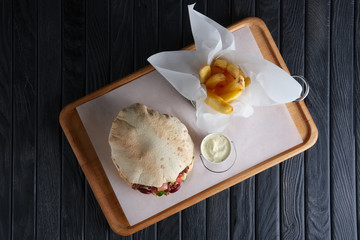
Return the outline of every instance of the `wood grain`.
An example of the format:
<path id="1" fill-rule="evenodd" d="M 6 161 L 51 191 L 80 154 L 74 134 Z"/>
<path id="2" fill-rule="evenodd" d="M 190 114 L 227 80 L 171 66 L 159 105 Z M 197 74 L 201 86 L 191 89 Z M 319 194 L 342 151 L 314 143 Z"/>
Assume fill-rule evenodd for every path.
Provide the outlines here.
<path id="1" fill-rule="evenodd" d="M 140 240 L 144 239 L 149 240 L 156 240 L 157 238 L 156 233 L 157 235 L 156 226 L 157 228 L 157 224 L 155 224 L 138 232 L 132 235 L 132 239 L 135 240 Z"/>
<path id="2" fill-rule="evenodd" d="M 259 174 L 255 178 L 255 201 L 256 225 L 255 229 L 257 239 L 263 239 L 267 238 L 272 239 L 280 238 L 280 226 L 281 222 L 280 215 L 280 166 L 275 166 Z M 269 30 L 272 34 L 274 40 L 279 48 L 280 32 L 280 1 L 261 0 L 256 2 L 256 15 L 262 19 L 266 23 Z"/>
<path id="3" fill-rule="evenodd" d="M 304 159 L 303 153 L 296 156 L 281 164 L 281 169 L 282 173 L 281 178 L 281 223 L 280 221 L 281 229 L 281 239 L 305 239 L 304 209 L 304 173 L 303 171 L 304 167 L 303 163 Z"/>
<path id="4" fill-rule="evenodd" d="M 182 48 L 182 6 L 181 1 L 173 0 L 166 1 L 159 1 L 158 10 L 159 16 L 158 23 L 159 31 L 158 33 L 159 37 L 158 42 L 159 47 L 158 51 L 169 51 L 171 50 L 176 51 Z"/>
<path id="5" fill-rule="evenodd" d="M 62 40 L 61 35 L 61 2 L 56 1 L 38 0 L 38 22 L 37 24 L 38 46 L 42 46 L 37 49 L 38 57 L 38 87 L 37 144 L 37 171 L 35 176 L 37 181 L 36 226 L 36 235 L 38 239 L 60 239 L 60 207 L 61 165 L 61 132 L 58 120 L 58 114 L 62 107 L 61 96 L 61 90 L 62 80 L 61 75 L 62 69 L 61 54 L 61 44 Z"/>
<path id="6" fill-rule="evenodd" d="M 275 166 L 258 174 L 255 178 L 255 200 L 254 198 L 255 206 L 255 232 L 256 238 L 261 239 L 267 238 L 272 239 L 278 239 L 280 236 L 280 197 L 279 170 L 280 172 L 279 166 Z"/>
<path id="7" fill-rule="evenodd" d="M 85 39 L 86 35 L 85 22 L 85 2 L 82 0 L 73 1 L 69 0 L 63 0 L 63 68 L 62 101 L 63 106 L 85 94 L 86 79 L 85 50 Z M 67 141 L 63 138 L 62 162 L 61 193 L 61 239 L 83 239 L 84 235 L 85 197 L 85 181 L 84 176 Z"/>
<path id="8" fill-rule="evenodd" d="M 158 43 L 159 45 L 158 34 L 159 29 L 158 26 L 158 0 L 135 0 L 135 16 L 134 37 L 135 35 L 134 43 L 135 49 L 134 53 L 135 57 L 135 69 L 138 69 L 147 65 L 148 65 L 147 58 L 159 51 L 158 50 Z"/>
<path id="9" fill-rule="evenodd" d="M 230 239 L 230 189 L 225 189 L 225 190 L 213 196 L 209 197 L 206 201 L 206 233 L 207 239 L 215 239 L 213 240 L 222 239 Z"/>
<path id="10" fill-rule="evenodd" d="M 86 2 L 86 71 L 86 94 L 90 93 L 103 86 L 110 83 L 110 48 L 109 44 L 110 40 L 110 0 L 100 1 L 90 0 Z M 85 185 L 85 194 L 84 233 L 85 239 L 106 239 L 108 235 L 108 225 L 102 212 L 88 183 Z"/>
<path id="11" fill-rule="evenodd" d="M 134 42 L 134 7 L 135 1 L 131 0 L 125 0 L 119 1 L 115 0 L 111 0 L 111 22 L 110 26 L 111 30 L 111 40 L 110 44 L 111 54 L 111 69 L 110 71 L 111 75 L 110 79 L 113 81 L 117 80 L 135 71 L 134 64 L 134 44 L 129 44 Z"/>
<path id="12" fill-rule="evenodd" d="M 359 94 L 354 94 L 354 107 L 355 115 L 354 122 L 355 134 L 355 138 L 356 168 L 356 190 L 357 196 L 356 194 L 357 210 L 357 222 L 358 236 L 359 238 L 360 220 L 360 123 L 360 107 L 359 109 L 360 102 L 360 98 Z M 354 32 L 354 64 L 354 92 L 356 93 L 360 92 L 360 1 L 355 1 Z"/>
<path id="13" fill-rule="evenodd" d="M 334 0 L 331 8 L 332 12 L 331 25 L 331 67 L 330 71 L 331 75 L 330 83 L 331 85 L 330 92 L 331 96 L 330 101 L 331 111 L 330 125 L 331 133 L 330 137 L 331 183 L 331 203 L 332 237 L 338 239 L 355 239 L 357 236 L 356 223 L 356 219 L 355 156 L 355 149 L 353 121 L 348 121 L 354 119 L 353 105 L 354 101 L 354 93 L 353 89 L 354 83 L 354 68 L 353 64 L 354 46 L 354 5 L 352 0 L 340 1 Z"/>
<path id="14" fill-rule="evenodd" d="M 109 234 L 108 232 L 109 230 L 107 222 L 101 209 L 97 202 L 97 201 L 88 183 L 88 181 L 85 187 L 85 197 L 86 195 L 85 201 L 84 224 L 85 224 L 84 229 L 84 238 L 87 239 L 95 239 L 93 240 L 101 239 L 105 239 L 107 238 Z"/>
<path id="15" fill-rule="evenodd" d="M 12 139 L 12 130 L 13 126 L 12 121 L 12 98 L 13 76 L 12 67 L 13 69 L 13 43 L 12 34 L 13 30 L 12 5 L 12 1 L 3 1 L 0 5 L 0 80 L 0 158 L 0 183 L 0 239 L 11 239 L 12 217 Z"/>
<path id="16" fill-rule="evenodd" d="M 86 1 L 86 75 L 86 92 L 89 93 L 94 91 L 110 83 L 109 75 L 110 65 L 110 48 L 109 44 L 110 26 L 110 21 L 109 17 L 110 13 L 110 0 L 101 1 L 101 2 L 94 0 Z"/>
<path id="17" fill-rule="evenodd" d="M 256 7 L 255 9 L 256 17 L 260 17 L 264 21 L 267 26 L 274 26 L 270 29 L 269 27 L 269 30 L 277 46 L 280 46 L 280 42 L 276 41 L 280 39 L 280 24 L 279 20 L 281 16 L 280 15 L 280 0 L 274 0 L 276 1 L 268 0 L 256 0 Z"/>
<path id="18" fill-rule="evenodd" d="M 236 22 L 248 17 L 254 17 L 255 15 L 255 5 L 256 1 L 254 0 L 232 0 L 231 7 L 232 5 L 232 10 L 231 14 L 232 18 L 232 23 Z"/>
<path id="19" fill-rule="evenodd" d="M 207 12 L 206 16 L 210 18 L 215 21 L 221 25 L 225 27 L 229 26 L 232 22 L 232 18 L 231 1 L 227 0 L 223 1 L 217 1 L 209 2 L 207 6 Z"/>
<path id="20" fill-rule="evenodd" d="M 281 220 L 280 224 L 281 228 L 281 238 L 290 240 L 299 239 L 305 239 L 304 206 L 304 157 L 302 153 L 280 164 L 281 170 L 281 196 L 280 200 L 281 210 Z M 292 3 L 283 1 L 281 7 L 281 24 L 280 37 L 282 55 L 292 75 L 304 75 L 305 27 L 305 20 L 303 17 L 305 14 L 305 1 L 297 1 Z"/>
<path id="21" fill-rule="evenodd" d="M 157 223 L 157 239 L 161 240 L 161 239 L 165 240 L 170 239 L 181 239 L 181 214 L 177 213 Z"/>
<path id="22" fill-rule="evenodd" d="M 33 239 L 36 235 L 35 229 L 36 223 L 36 175 L 37 148 L 36 143 L 37 121 L 36 117 L 37 113 L 37 54 L 36 21 L 37 7 L 35 1 L 30 0 L 26 1 L 13 1 L 13 21 L 14 26 L 13 33 L 14 46 L 13 59 L 14 63 L 13 68 L 13 137 L 13 166 L 12 219 L 12 238 L 17 239 Z"/>
<path id="23" fill-rule="evenodd" d="M 331 239 L 330 192 L 330 164 L 329 155 L 330 149 L 329 145 L 330 131 L 330 92 L 330 69 L 329 65 L 330 61 L 330 0 L 322 0 L 320 1 L 307 1 L 306 7 L 305 48 L 305 76 L 309 83 L 311 88 L 311 92 L 305 101 L 311 113 L 318 128 L 319 134 L 319 138 L 316 144 L 305 153 L 305 211 L 306 239 Z"/>
<path id="24" fill-rule="evenodd" d="M 182 233 L 181 235 L 183 239 L 197 239 L 201 240 L 203 239 L 207 239 L 206 230 L 206 201 L 204 200 L 182 211 Z"/>
<path id="25" fill-rule="evenodd" d="M 230 229 L 231 239 L 255 239 L 255 209 L 254 205 L 255 193 L 255 183 L 254 178 L 256 177 L 252 177 L 236 185 L 230 189 L 231 200 L 230 205 L 231 210 L 230 215 Z M 248 209 L 245 212 L 244 209 Z"/>

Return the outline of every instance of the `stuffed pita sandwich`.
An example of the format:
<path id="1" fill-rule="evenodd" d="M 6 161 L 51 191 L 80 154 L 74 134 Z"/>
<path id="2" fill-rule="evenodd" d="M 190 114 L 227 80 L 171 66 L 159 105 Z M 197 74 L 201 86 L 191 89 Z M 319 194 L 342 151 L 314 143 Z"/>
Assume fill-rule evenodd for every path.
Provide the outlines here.
<path id="1" fill-rule="evenodd" d="M 111 147 L 111 151 L 112 159 L 121 177 L 134 189 L 146 194 L 153 194 L 158 196 L 167 195 L 175 192 L 180 189 L 181 184 L 185 181 L 188 173 L 192 170 L 194 158 L 194 145 L 186 127 L 179 119 L 156 111 L 148 108 L 145 105 L 137 103 L 120 111 L 113 123 L 109 136 L 109 143 Z"/>

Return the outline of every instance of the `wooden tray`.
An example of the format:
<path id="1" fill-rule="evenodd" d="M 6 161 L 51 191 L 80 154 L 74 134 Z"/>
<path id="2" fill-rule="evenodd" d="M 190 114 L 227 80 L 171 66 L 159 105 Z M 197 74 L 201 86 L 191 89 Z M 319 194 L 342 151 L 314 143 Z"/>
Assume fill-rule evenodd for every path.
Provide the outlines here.
<path id="1" fill-rule="evenodd" d="M 304 142 L 265 161 L 199 193 L 131 227 L 117 199 L 103 168 L 101 163 L 96 154 L 91 142 L 76 110 L 77 106 L 94 99 L 107 93 L 154 70 L 153 66 L 148 66 L 133 73 L 128 76 L 98 90 L 66 106 L 60 113 L 60 123 L 67 138 L 89 183 L 100 206 L 110 226 L 115 233 L 122 235 L 130 235 L 188 207 L 244 180 L 281 162 L 304 151 L 314 145 L 318 136 L 318 132 L 313 120 L 304 102 L 294 103 L 290 103 L 286 105 Z M 264 22 L 260 19 L 252 17 L 253 18 L 247 18 L 227 28 L 232 32 L 248 25 L 261 51 L 264 58 L 283 68 L 285 71 L 289 72 L 279 51 L 271 35 Z M 194 49 L 194 44 L 184 49 Z"/>

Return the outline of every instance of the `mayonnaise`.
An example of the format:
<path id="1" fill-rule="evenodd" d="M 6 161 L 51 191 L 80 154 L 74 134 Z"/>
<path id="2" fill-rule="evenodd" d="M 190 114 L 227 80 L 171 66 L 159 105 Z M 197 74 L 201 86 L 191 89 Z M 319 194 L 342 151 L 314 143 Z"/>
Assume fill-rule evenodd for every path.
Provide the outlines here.
<path id="1" fill-rule="evenodd" d="M 217 163 L 224 161 L 229 155 L 231 151 L 231 145 L 229 140 L 223 135 L 219 133 L 214 133 L 209 135 L 204 138 L 201 144 L 201 151 L 204 156 L 207 160 L 212 162 Z"/>

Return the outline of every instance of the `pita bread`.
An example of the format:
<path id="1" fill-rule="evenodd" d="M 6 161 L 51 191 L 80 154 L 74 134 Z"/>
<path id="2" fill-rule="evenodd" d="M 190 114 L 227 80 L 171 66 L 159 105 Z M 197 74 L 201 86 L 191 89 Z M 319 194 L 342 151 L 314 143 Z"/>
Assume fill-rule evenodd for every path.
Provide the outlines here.
<path id="1" fill-rule="evenodd" d="M 112 159 L 121 177 L 125 179 L 130 185 L 135 184 L 139 184 L 148 186 L 161 187 L 163 183 L 175 181 L 179 173 L 192 163 L 194 145 L 185 125 L 181 123 L 179 119 L 147 108 L 145 105 L 137 103 L 121 111 L 113 122 L 109 137 L 109 143 L 111 147 Z"/>

